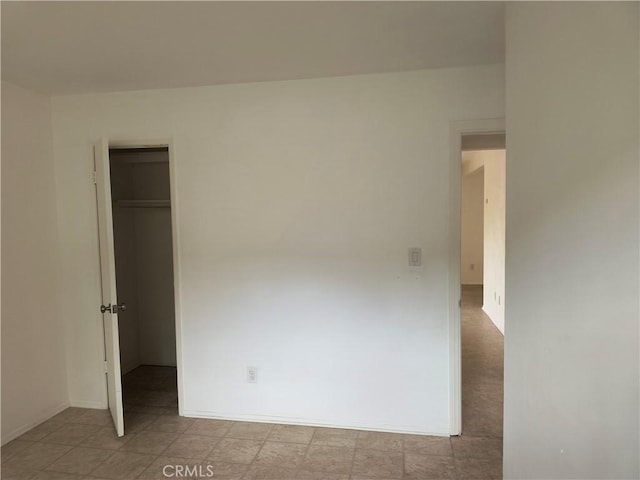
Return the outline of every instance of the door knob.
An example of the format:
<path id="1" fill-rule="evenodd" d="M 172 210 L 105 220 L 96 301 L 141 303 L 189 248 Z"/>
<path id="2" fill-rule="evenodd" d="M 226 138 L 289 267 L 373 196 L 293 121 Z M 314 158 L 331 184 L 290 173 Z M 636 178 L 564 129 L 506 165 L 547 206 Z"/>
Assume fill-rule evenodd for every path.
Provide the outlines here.
<path id="1" fill-rule="evenodd" d="M 116 304 L 112 305 L 111 304 L 107 305 L 101 305 L 100 310 L 103 314 L 107 312 L 109 312 L 113 314 L 117 314 L 119 309 L 121 311 L 126 311 L 127 308 L 125 303 L 123 303 L 119 305 Z"/>

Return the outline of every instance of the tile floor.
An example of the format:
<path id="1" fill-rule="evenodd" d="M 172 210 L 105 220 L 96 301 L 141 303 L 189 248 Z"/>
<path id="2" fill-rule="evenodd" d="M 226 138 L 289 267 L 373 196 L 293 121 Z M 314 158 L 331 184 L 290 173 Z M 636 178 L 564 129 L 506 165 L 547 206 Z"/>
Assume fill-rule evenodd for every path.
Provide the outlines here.
<path id="1" fill-rule="evenodd" d="M 466 286 L 462 288 L 461 328 L 462 332 L 462 434 L 468 436 L 481 436 L 501 438 L 503 434 L 503 347 L 504 341 L 503 336 L 494 325 L 482 309 L 482 286 Z"/>
<path id="2" fill-rule="evenodd" d="M 142 367 L 125 376 L 123 383 L 124 390 L 126 435 L 122 438 L 115 437 L 109 414 L 105 411 L 69 408 L 2 447 L 2 479 L 58 480 L 203 478 L 249 480 L 352 480 L 501 479 L 502 448 L 501 425 L 489 424 L 497 421 L 496 413 L 483 420 L 476 418 L 485 398 L 490 404 L 495 400 L 498 376 L 494 340 L 485 340 L 486 327 L 466 329 L 466 325 L 486 321 L 477 312 L 469 314 L 468 309 L 478 309 L 473 292 L 465 292 L 463 319 L 463 347 L 473 353 L 470 357 L 463 351 L 464 402 L 471 407 L 462 419 L 470 433 L 460 437 L 448 438 L 322 428 L 177 417 L 177 400 L 175 392 L 175 370 L 168 368 Z M 485 363 L 494 369 L 487 381 L 474 377 L 486 369 L 473 367 L 476 362 Z M 476 396 L 464 388 L 475 384 L 485 393 Z M 480 335 L 479 344 L 469 336 L 474 331 Z M 163 476 L 163 467 L 174 466 L 165 471 L 173 477 Z M 187 466 L 195 475 L 183 475 Z M 483 358 L 483 350 L 491 358 Z"/>

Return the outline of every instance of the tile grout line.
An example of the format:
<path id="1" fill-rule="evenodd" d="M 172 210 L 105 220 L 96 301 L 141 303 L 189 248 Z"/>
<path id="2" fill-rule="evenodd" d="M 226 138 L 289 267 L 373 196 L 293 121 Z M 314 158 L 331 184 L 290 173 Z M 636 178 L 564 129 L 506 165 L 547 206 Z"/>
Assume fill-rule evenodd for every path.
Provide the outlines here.
<path id="1" fill-rule="evenodd" d="M 357 451 L 357 447 L 359 434 L 358 432 L 356 435 L 353 451 L 350 469 L 349 472 L 349 478 L 350 480 L 353 476 L 353 471 L 355 464 L 355 459 Z"/>
<path id="2" fill-rule="evenodd" d="M 315 436 L 317 429 L 314 427 L 310 427 L 313 428 L 313 432 L 311 438 L 310 438 L 301 461 L 300 464 L 296 470 L 297 474 L 301 470 L 307 458 L 309 450 L 310 450 L 313 439 Z"/>
<path id="3" fill-rule="evenodd" d="M 248 464 L 247 469 L 241 478 L 247 477 L 246 476 L 256 460 L 259 454 L 262 450 L 273 427 L 273 425 L 271 425 L 261 444 L 259 449 L 257 451 L 250 463 Z M 232 425 L 229 429 L 225 435 L 225 438 L 234 438 L 232 437 L 228 437 L 228 435 L 231 431 L 234 425 Z M 235 424 L 239 424 L 241 422 L 234 422 Z M 262 439 L 253 439 L 259 441 Z M 239 440 L 244 440 L 242 439 L 236 439 Z M 256 467 L 259 465 L 255 465 Z"/>

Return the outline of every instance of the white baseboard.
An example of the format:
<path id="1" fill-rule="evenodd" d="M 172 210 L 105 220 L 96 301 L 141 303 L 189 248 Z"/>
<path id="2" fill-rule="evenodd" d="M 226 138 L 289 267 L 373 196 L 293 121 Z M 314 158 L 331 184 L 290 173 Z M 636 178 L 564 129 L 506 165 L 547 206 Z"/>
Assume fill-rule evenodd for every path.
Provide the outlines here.
<path id="1" fill-rule="evenodd" d="M 69 402 L 65 401 L 57 406 L 47 410 L 32 421 L 2 436 L 0 444 L 3 445 L 13 440 L 36 426 L 61 412 L 70 406 Z"/>
<path id="2" fill-rule="evenodd" d="M 69 405 L 72 407 L 92 409 L 98 409 L 103 410 L 108 408 L 108 404 L 104 402 L 98 401 L 75 400 L 71 400 Z"/>
<path id="3" fill-rule="evenodd" d="M 498 325 L 494 319 L 492 314 L 486 309 L 484 305 L 483 304 L 482 309 L 483 311 L 491 321 L 498 331 L 504 336 L 504 331 L 500 329 L 499 325 Z"/>
<path id="4" fill-rule="evenodd" d="M 307 419 L 258 415 L 225 415 L 214 412 L 189 410 L 183 410 L 182 415 L 186 417 L 238 421 L 244 421 L 262 423 L 271 423 L 308 426 L 346 429 L 408 434 L 429 436 L 450 437 L 450 432 L 427 432 L 407 426 L 381 425 L 341 424 L 337 424 Z"/>

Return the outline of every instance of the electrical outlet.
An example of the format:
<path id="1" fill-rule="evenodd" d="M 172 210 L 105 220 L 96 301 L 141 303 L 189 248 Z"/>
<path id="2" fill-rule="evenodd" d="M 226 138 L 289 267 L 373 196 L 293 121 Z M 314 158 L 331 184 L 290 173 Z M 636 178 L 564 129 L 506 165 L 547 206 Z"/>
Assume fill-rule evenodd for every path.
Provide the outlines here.
<path id="1" fill-rule="evenodd" d="M 421 266 L 421 256 L 422 252 L 421 248 L 409 248 L 408 251 L 408 262 L 409 266 Z"/>
<path id="2" fill-rule="evenodd" d="M 258 368 L 253 366 L 249 366 L 247 368 L 246 375 L 248 384 L 249 383 L 257 383 L 258 379 Z"/>
<path id="3" fill-rule="evenodd" d="M 473 264 L 470 264 L 470 270 L 473 270 L 471 271 L 475 270 L 475 264 L 471 263 Z"/>

